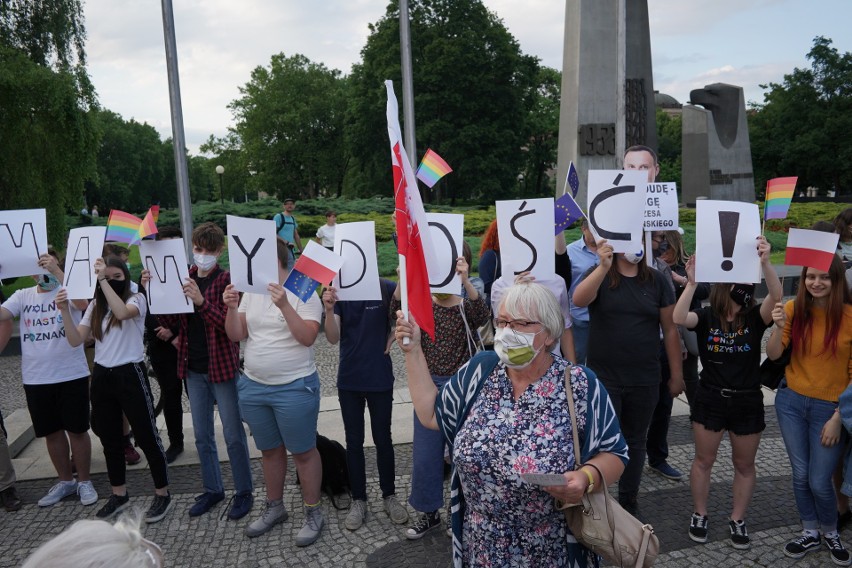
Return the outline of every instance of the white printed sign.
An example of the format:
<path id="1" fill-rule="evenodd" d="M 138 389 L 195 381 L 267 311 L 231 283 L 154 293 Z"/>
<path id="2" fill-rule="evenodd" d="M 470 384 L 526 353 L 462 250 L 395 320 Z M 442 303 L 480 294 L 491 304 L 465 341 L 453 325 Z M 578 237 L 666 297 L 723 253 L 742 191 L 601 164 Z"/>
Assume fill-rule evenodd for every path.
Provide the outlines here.
<path id="1" fill-rule="evenodd" d="M 268 295 L 267 287 L 271 283 L 279 283 L 275 222 L 271 220 L 260 220 L 227 215 L 228 252 L 231 278 L 231 282 L 238 291 Z"/>
<path id="2" fill-rule="evenodd" d="M 679 223 L 679 207 L 676 184 L 672 182 L 665 183 L 648 183 L 646 187 L 644 218 L 644 228 L 645 232 L 675 230 Z"/>
<path id="3" fill-rule="evenodd" d="M 333 251 L 343 259 L 343 264 L 332 284 L 336 288 L 338 300 L 345 301 L 365 301 L 382 300 L 379 279 L 375 234 L 375 224 L 372 220 L 363 222 L 343 223 L 336 225 Z"/>
<path id="4" fill-rule="evenodd" d="M 140 241 L 140 256 L 143 268 L 150 273 L 150 279 L 147 290 L 147 298 L 149 309 L 152 314 L 169 314 L 190 313 L 194 312 L 193 302 L 185 296 L 182 286 L 189 276 L 184 242 L 182 238 L 176 238 L 157 241 L 145 240 Z"/>
<path id="5" fill-rule="evenodd" d="M 530 271 L 534 277 L 542 279 L 552 277 L 555 272 L 555 246 L 553 230 L 554 224 L 554 198 L 540 198 L 523 200 L 497 201 L 496 208 L 502 270 L 502 278 L 512 283 L 518 273 Z"/>
<path id="6" fill-rule="evenodd" d="M 48 247 L 46 225 L 46 209 L 30 209 L 28 210 L 12 210 L 0 211 L 0 279 L 43 274 L 48 273 L 38 265 L 39 256 L 46 253 Z"/>
<path id="7" fill-rule="evenodd" d="M 642 249 L 643 220 L 647 181 L 647 173 L 640 170 L 589 170 L 588 175 L 588 219 L 596 234 L 602 239 L 606 239 L 616 253 L 635 252 Z"/>
<path id="8" fill-rule="evenodd" d="M 85 227 L 73 229 L 69 232 L 68 244 L 65 261 L 63 286 L 66 288 L 69 300 L 94 298 L 95 288 L 97 284 L 94 272 L 94 263 L 102 254 L 106 232 L 106 227 Z"/>
<path id="9" fill-rule="evenodd" d="M 434 213 L 427 213 L 426 215 L 436 263 L 427 267 L 430 281 L 430 289 L 432 293 L 449 293 L 457 295 L 461 295 L 462 283 L 461 278 L 456 271 L 457 260 L 462 254 L 464 215 L 460 214 Z"/>
<path id="10" fill-rule="evenodd" d="M 696 280 L 702 282 L 737 283 L 756 283 L 760 281 L 760 262 L 757 250 L 757 239 L 761 233 L 759 209 L 756 204 L 730 201 L 699 200 L 696 204 Z"/>

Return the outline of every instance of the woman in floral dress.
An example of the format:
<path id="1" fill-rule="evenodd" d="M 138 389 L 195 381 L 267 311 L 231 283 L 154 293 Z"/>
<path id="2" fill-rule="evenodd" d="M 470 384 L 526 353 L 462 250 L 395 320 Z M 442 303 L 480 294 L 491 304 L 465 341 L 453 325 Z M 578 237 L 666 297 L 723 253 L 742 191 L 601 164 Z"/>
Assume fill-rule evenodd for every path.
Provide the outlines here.
<path id="1" fill-rule="evenodd" d="M 557 300 L 543 285 L 523 282 L 508 289 L 495 318 L 495 352 L 481 352 L 459 370 L 440 391 L 432 382 L 420 343 L 420 330 L 399 315 L 395 337 L 405 354 L 409 385 L 416 412 L 423 425 L 441 431 L 453 448 L 452 515 L 454 566 L 499 566 L 576 567 L 597 566 L 599 559 L 571 536 L 562 512 L 555 507 L 554 498 L 570 503 L 578 503 L 585 491 L 603 491 L 601 472 L 610 484 L 618 479 L 627 461 L 627 448 L 606 391 L 589 369 L 573 365 L 549 351 L 561 336 L 564 324 Z M 570 377 L 572 393 L 578 412 L 578 427 L 582 448 L 574 449 L 564 379 L 566 371 Z M 523 481 L 523 473 L 562 474 L 564 484 L 543 487 Z M 588 464 L 575 471 L 575 463 Z M 402 340 L 410 337 L 408 346 Z"/>

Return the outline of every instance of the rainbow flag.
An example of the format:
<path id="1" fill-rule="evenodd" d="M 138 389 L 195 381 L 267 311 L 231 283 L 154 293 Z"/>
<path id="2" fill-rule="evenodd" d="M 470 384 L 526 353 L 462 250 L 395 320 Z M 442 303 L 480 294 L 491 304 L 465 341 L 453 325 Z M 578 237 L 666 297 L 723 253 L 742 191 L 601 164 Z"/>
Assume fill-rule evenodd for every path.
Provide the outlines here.
<path id="1" fill-rule="evenodd" d="M 784 219 L 789 209 L 797 181 L 797 177 L 773 178 L 767 181 L 765 200 L 764 220 L 775 219 Z"/>
<path id="2" fill-rule="evenodd" d="M 159 206 L 154 206 L 149 209 L 144 220 L 122 211 L 113 209 L 110 213 L 108 220 L 105 241 L 117 242 L 121 242 L 129 244 L 136 244 L 143 238 L 157 233 L 156 222 L 159 212 Z"/>
<path id="3" fill-rule="evenodd" d="M 422 160 L 416 172 L 416 177 L 426 185 L 431 188 L 445 175 L 453 171 L 451 167 L 436 153 L 428 149 Z"/>

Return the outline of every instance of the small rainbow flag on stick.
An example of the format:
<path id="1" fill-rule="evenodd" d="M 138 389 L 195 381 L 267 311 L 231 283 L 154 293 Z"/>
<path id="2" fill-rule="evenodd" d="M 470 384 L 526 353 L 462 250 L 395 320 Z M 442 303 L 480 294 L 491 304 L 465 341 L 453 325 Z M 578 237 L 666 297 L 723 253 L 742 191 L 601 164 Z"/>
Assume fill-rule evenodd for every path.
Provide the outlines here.
<path id="1" fill-rule="evenodd" d="M 108 220 L 105 241 L 120 242 L 131 244 L 136 244 L 143 238 L 157 233 L 156 222 L 159 211 L 159 206 L 153 206 L 149 210 L 143 220 L 128 213 L 116 209 L 111 210 Z"/>
<path id="2" fill-rule="evenodd" d="M 416 172 L 416 177 L 426 185 L 431 188 L 445 175 L 453 171 L 451 167 L 436 153 L 428 149 L 422 160 Z"/>
<path id="3" fill-rule="evenodd" d="M 775 219 L 782 219 L 786 218 L 794 192 L 797 181 L 797 177 L 773 178 L 767 181 L 765 201 L 764 220 Z"/>

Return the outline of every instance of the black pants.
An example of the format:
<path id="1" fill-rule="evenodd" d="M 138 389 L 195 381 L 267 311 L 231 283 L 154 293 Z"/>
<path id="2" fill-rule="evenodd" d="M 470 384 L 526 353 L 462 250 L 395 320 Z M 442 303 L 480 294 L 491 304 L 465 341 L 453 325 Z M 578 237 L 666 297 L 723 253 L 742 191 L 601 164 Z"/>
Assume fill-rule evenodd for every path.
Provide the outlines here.
<path id="1" fill-rule="evenodd" d="M 96 364 L 93 369 L 91 389 L 92 429 L 102 444 L 111 486 L 120 486 L 126 484 L 126 467 L 122 426 L 122 413 L 126 416 L 134 433 L 135 439 L 147 459 L 155 487 L 159 489 L 169 484 L 164 448 L 156 428 L 152 394 L 144 365 L 140 362 L 109 368 Z"/>
<path id="2" fill-rule="evenodd" d="M 157 339 L 148 341 L 148 353 L 150 361 L 155 373 L 155 379 L 159 385 L 161 394 L 160 399 L 170 444 L 175 445 L 182 445 L 184 440 L 183 431 L 183 407 L 182 403 L 183 389 L 183 383 L 177 374 L 177 351 L 172 345 Z"/>
<path id="3" fill-rule="evenodd" d="M 653 467 L 659 466 L 668 459 L 668 444 L 667 440 L 673 403 L 673 399 L 670 394 L 668 383 L 670 376 L 668 361 L 664 348 L 661 348 L 660 360 L 661 364 L 661 381 L 659 385 L 659 398 L 654 410 L 648 431 L 646 445 L 648 464 Z"/>
<path id="4" fill-rule="evenodd" d="M 380 484 L 383 498 L 395 494 L 395 458 L 391 434 L 391 425 L 393 394 L 392 390 L 376 392 L 338 390 L 338 397 L 345 431 L 347 462 L 353 499 L 366 500 L 366 480 L 364 446 L 365 428 L 364 417 L 365 405 L 369 409 L 371 430 L 376 449 Z"/>

